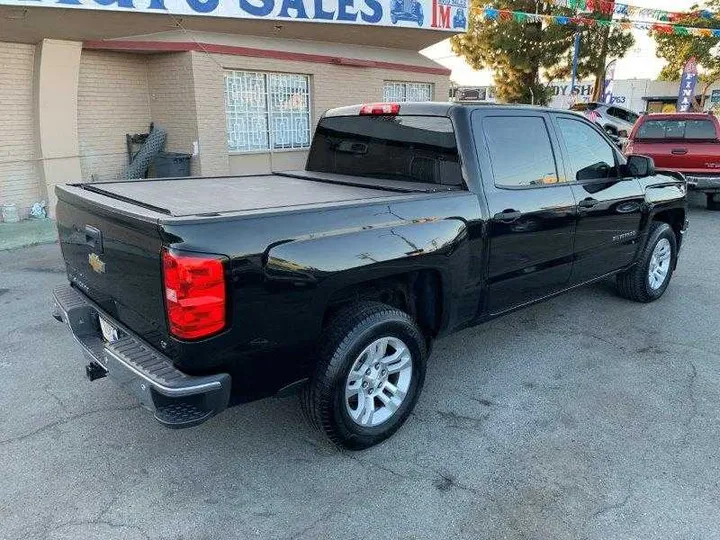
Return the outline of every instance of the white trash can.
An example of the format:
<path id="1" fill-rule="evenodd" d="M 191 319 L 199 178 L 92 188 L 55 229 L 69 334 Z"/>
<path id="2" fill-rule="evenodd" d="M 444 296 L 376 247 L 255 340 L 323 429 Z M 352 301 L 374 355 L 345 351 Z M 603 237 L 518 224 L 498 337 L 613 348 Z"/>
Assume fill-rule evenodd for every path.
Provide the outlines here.
<path id="1" fill-rule="evenodd" d="M 16 205 L 13 203 L 6 203 L 2 205 L 1 210 L 3 221 L 7 223 L 15 223 L 20 221 L 18 211 Z"/>

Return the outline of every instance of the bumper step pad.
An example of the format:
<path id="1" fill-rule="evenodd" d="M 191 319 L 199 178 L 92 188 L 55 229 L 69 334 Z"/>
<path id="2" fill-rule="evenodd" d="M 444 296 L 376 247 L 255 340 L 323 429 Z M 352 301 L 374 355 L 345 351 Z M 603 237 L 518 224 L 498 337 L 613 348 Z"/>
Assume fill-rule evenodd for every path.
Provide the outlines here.
<path id="1" fill-rule="evenodd" d="M 189 427 L 202 423 L 227 407 L 230 395 L 231 377 L 225 373 L 206 376 L 190 376 L 176 368 L 170 359 L 144 341 L 123 325 L 111 317 L 84 295 L 68 284 L 54 289 L 55 306 L 53 316 L 68 325 L 89 360 L 97 363 L 107 371 L 107 375 L 138 399 L 142 405 L 153 411 L 156 419 L 165 426 L 173 428 Z M 103 341 L 98 321 L 100 315 L 120 331 L 121 338 L 111 344 Z"/>

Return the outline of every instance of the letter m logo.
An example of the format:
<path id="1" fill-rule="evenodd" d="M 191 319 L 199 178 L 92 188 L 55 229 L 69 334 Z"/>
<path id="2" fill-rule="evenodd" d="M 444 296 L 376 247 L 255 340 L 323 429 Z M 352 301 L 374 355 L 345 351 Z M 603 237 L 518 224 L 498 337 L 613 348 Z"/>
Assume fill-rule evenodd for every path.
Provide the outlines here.
<path id="1" fill-rule="evenodd" d="M 432 22 L 431 26 L 437 28 L 450 28 L 450 24 L 451 6 L 447 5 L 440 5 L 437 0 L 433 0 L 433 5 Z"/>

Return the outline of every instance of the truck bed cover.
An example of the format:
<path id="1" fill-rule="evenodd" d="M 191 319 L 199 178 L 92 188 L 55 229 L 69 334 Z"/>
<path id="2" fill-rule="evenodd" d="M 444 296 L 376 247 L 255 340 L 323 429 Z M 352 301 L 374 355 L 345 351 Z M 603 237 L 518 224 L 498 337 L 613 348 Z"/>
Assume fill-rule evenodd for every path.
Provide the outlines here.
<path id="1" fill-rule="evenodd" d="M 318 179 L 295 177 L 277 174 L 249 176 L 138 180 L 88 184 L 82 185 L 84 189 L 105 195 L 176 217 L 217 214 L 221 213 L 274 208 L 378 198 L 392 196 L 394 189 L 376 189 Z"/>

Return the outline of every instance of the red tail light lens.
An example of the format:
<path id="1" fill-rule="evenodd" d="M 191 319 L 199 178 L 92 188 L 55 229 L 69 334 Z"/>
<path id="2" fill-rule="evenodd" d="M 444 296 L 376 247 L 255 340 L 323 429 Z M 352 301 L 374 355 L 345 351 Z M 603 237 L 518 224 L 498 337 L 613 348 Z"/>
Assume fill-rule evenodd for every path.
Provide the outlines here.
<path id="1" fill-rule="evenodd" d="M 163 251 L 163 272 L 167 315 L 171 334 L 182 339 L 198 339 L 218 332 L 226 326 L 226 290 L 222 258 L 218 256 L 181 254 Z"/>
<path id="2" fill-rule="evenodd" d="M 398 115 L 400 108 L 400 103 L 373 103 L 369 104 L 362 105 L 359 114 L 362 115 Z"/>

